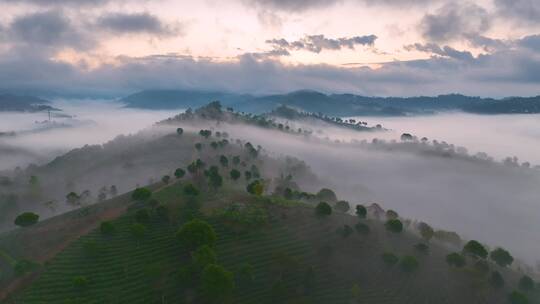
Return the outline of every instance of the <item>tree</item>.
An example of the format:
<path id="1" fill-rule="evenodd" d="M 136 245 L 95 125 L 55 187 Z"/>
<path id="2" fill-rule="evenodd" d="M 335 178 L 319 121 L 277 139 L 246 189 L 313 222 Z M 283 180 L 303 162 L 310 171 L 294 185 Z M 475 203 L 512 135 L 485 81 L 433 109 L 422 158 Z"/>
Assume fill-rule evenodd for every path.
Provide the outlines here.
<path id="1" fill-rule="evenodd" d="M 222 186 L 223 182 L 223 178 L 222 177 L 219 173 L 218 169 L 216 166 L 212 166 L 207 172 L 207 176 L 209 180 L 209 183 L 212 188 L 216 189 Z"/>
<path id="2" fill-rule="evenodd" d="M 256 180 L 247 185 L 246 189 L 248 193 L 259 196 L 263 194 L 264 192 L 264 185 L 261 180 Z"/>
<path id="3" fill-rule="evenodd" d="M 199 133 L 199 135 L 205 138 L 206 139 L 207 139 L 212 135 L 212 131 L 208 130 L 200 130 Z"/>
<path id="4" fill-rule="evenodd" d="M 455 252 L 453 253 L 451 253 L 446 256 L 446 262 L 451 266 L 458 268 L 465 266 L 466 262 L 466 260 L 464 256 L 459 253 Z"/>
<path id="5" fill-rule="evenodd" d="M 131 225 L 129 229 L 131 234 L 138 242 L 145 236 L 146 232 L 146 227 L 143 225 L 139 223 L 135 223 Z"/>
<path id="6" fill-rule="evenodd" d="M 488 254 L 487 250 L 486 250 L 482 244 L 477 241 L 473 240 L 472 240 L 468 242 L 467 242 L 463 249 L 463 252 L 472 256 L 476 258 L 480 258 L 484 259 L 487 258 Z"/>
<path id="7" fill-rule="evenodd" d="M 391 209 L 386 211 L 386 215 L 387 219 L 397 219 L 399 216 L 397 212 L 393 210 L 392 211 Z"/>
<path id="8" fill-rule="evenodd" d="M 216 256 L 215 252 L 211 247 L 207 245 L 202 245 L 204 246 L 200 246 L 192 255 L 192 258 L 194 265 L 200 269 L 204 269 L 207 265 L 211 264 L 215 264 L 217 259 Z"/>
<path id="9" fill-rule="evenodd" d="M 250 171 L 245 171 L 244 174 L 246 181 L 249 181 L 252 177 L 252 175 Z"/>
<path id="10" fill-rule="evenodd" d="M 196 150 L 200 152 L 201 151 L 203 146 L 202 143 L 197 143 L 193 146 L 195 146 Z"/>
<path id="11" fill-rule="evenodd" d="M 114 185 L 113 184 L 110 188 L 109 193 L 112 197 L 116 196 L 118 193 L 117 187 Z"/>
<path id="12" fill-rule="evenodd" d="M 403 133 L 401 136 L 401 140 L 404 141 L 408 141 L 413 140 L 413 136 L 411 134 L 407 133 Z"/>
<path id="13" fill-rule="evenodd" d="M 334 209 L 337 211 L 345 213 L 349 211 L 350 210 L 350 206 L 348 202 L 346 201 L 339 201 L 335 204 Z"/>
<path id="14" fill-rule="evenodd" d="M 337 200 L 336 194 L 331 190 L 327 188 L 323 188 L 316 194 L 316 198 L 320 200 L 321 201 L 336 202 Z"/>
<path id="15" fill-rule="evenodd" d="M 180 127 L 176 129 L 176 131 L 178 135 L 182 135 L 184 131 L 182 127 L 181 129 Z"/>
<path id="16" fill-rule="evenodd" d="M 530 291 L 534 289 L 535 284 L 533 280 L 530 276 L 526 275 L 524 275 L 520 278 L 519 283 L 519 289 L 521 289 L 523 291 Z"/>
<path id="17" fill-rule="evenodd" d="M 212 141 L 210 144 L 210 145 L 213 149 L 217 149 L 219 145 L 216 141 Z"/>
<path id="18" fill-rule="evenodd" d="M 182 226 L 179 230 L 176 235 L 177 239 L 181 242 L 181 244 L 190 250 L 192 250 L 204 245 L 213 246 L 217 238 L 216 234 L 213 228 L 207 222 L 196 219 L 193 219 Z"/>
<path id="19" fill-rule="evenodd" d="M 113 234 L 116 230 L 116 229 L 112 222 L 107 221 L 103 221 L 100 225 L 100 232 L 105 235 L 109 235 Z"/>
<path id="20" fill-rule="evenodd" d="M 163 183 L 168 184 L 170 180 L 170 176 L 168 175 L 164 175 L 161 180 L 162 180 Z"/>
<path id="21" fill-rule="evenodd" d="M 72 191 L 73 192 L 68 193 L 66 196 L 67 203 L 73 206 L 79 205 L 80 203 L 80 196 L 76 193 Z"/>
<path id="22" fill-rule="evenodd" d="M 36 214 L 31 212 L 25 212 L 19 215 L 18 215 L 14 221 L 14 224 L 21 227 L 26 227 L 31 226 L 37 223 L 39 219 L 39 215 Z"/>
<path id="23" fill-rule="evenodd" d="M 135 214 L 135 218 L 138 223 L 145 223 L 149 221 L 150 219 L 150 215 L 147 209 L 139 209 L 141 210 L 137 210 Z"/>
<path id="24" fill-rule="evenodd" d="M 318 217 L 324 217 L 328 216 L 332 214 L 332 208 L 328 203 L 324 202 L 320 202 L 317 206 L 316 205 L 315 212 Z"/>
<path id="25" fill-rule="evenodd" d="M 241 175 L 240 171 L 239 171 L 236 169 L 232 169 L 230 172 L 230 176 L 233 181 L 235 181 L 239 179 Z"/>
<path id="26" fill-rule="evenodd" d="M 496 289 L 499 289 L 503 287 L 504 285 L 504 280 L 501 274 L 497 271 L 493 271 L 489 279 L 489 282 L 492 287 Z"/>
<path id="27" fill-rule="evenodd" d="M 429 241 L 433 236 L 434 235 L 434 231 L 432 227 L 426 223 L 422 222 L 418 224 L 418 229 L 422 237 L 425 241 Z"/>
<path id="28" fill-rule="evenodd" d="M 403 231 L 403 226 L 402 222 L 398 219 L 389 219 L 385 224 L 386 229 L 391 232 L 395 233 L 399 233 Z"/>
<path id="29" fill-rule="evenodd" d="M 513 262 L 514 260 L 510 253 L 504 249 L 502 248 L 497 248 L 491 252 L 490 255 L 491 260 L 492 260 L 498 265 L 502 267 L 510 266 Z"/>
<path id="30" fill-rule="evenodd" d="M 415 256 L 405 256 L 403 257 L 402 257 L 399 264 L 400 264 L 400 268 L 405 272 L 410 272 L 408 273 L 415 271 L 419 266 L 419 264 Z"/>
<path id="31" fill-rule="evenodd" d="M 190 184 L 185 185 L 183 189 L 183 193 L 186 195 L 192 196 L 196 196 L 199 195 L 199 191 L 193 184 L 189 183 Z"/>
<path id="32" fill-rule="evenodd" d="M 526 295 L 518 291 L 514 291 L 509 294 L 508 299 L 511 304 L 528 304 L 529 302 L 529 301 Z"/>
<path id="33" fill-rule="evenodd" d="M 393 266 L 398 263 L 399 260 L 397 256 L 394 254 L 390 252 L 384 252 L 381 256 L 381 258 L 386 265 L 389 266 Z"/>
<path id="34" fill-rule="evenodd" d="M 232 159 L 233 165 L 235 166 L 239 165 L 241 161 L 240 156 L 234 156 Z"/>
<path id="35" fill-rule="evenodd" d="M 185 176 L 185 170 L 184 170 L 180 168 L 179 168 L 175 170 L 174 174 L 177 179 L 180 179 Z"/>
<path id="36" fill-rule="evenodd" d="M 151 197 L 152 193 L 149 189 L 145 188 L 137 188 L 133 191 L 132 195 L 132 199 L 136 201 L 145 201 L 149 199 Z"/>
<path id="37" fill-rule="evenodd" d="M 228 167 L 229 162 L 228 158 L 224 155 L 221 155 L 219 160 L 221 165 L 224 167 Z"/>
<path id="38" fill-rule="evenodd" d="M 356 224 L 355 227 L 356 230 L 359 234 L 366 235 L 370 233 L 370 229 L 368 225 L 364 223 L 360 222 Z"/>
<path id="39" fill-rule="evenodd" d="M 359 218 L 363 219 L 366 218 L 367 214 L 367 209 L 362 205 L 357 205 L 356 208 L 356 214 Z"/>
<path id="40" fill-rule="evenodd" d="M 14 267 L 14 271 L 17 276 L 20 276 L 32 271 L 36 270 L 39 266 L 40 265 L 36 263 L 29 260 L 23 259 L 16 261 Z"/>
<path id="41" fill-rule="evenodd" d="M 218 265 L 214 264 L 208 264 L 204 269 L 202 273 L 201 280 L 201 288 L 204 296 L 209 302 L 214 303 L 225 303 L 229 301 L 232 295 L 232 293 L 235 287 L 233 273 L 225 270 L 224 268 Z"/>
<path id="42" fill-rule="evenodd" d="M 238 281 L 242 284 L 252 284 L 255 278 L 254 275 L 255 270 L 253 266 L 251 264 L 247 263 L 243 263 L 238 269 L 237 273 Z"/>

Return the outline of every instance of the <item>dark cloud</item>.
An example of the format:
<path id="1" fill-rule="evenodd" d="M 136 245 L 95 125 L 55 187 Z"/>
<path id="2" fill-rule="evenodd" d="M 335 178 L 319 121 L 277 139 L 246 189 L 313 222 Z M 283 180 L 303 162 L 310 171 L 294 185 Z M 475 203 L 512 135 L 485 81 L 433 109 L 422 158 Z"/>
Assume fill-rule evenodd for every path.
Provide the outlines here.
<path id="1" fill-rule="evenodd" d="M 179 34 L 180 26 L 172 27 L 166 25 L 157 17 L 148 13 L 135 13 L 131 14 L 123 13 L 111 13 L 100 17 L 95 25 L 99 28 L 109 31 L 122 34 L 129 33 L 147 33 L 162 36 Z"/>
<path id="2" fill-rule="evenodd" d="M 300 12 L 312 9 L 318 9 L 345 2 L 347 0 L 273 0 L 243 0 L 246 4 L 278 10 L 292 12 Z M 437 2 L 441 2 L 444 0 L 349 0 L 349 1 L 370 6 L 383 6 L 404 8 L 409 7 L 428 4 Z"/>
<path id="3" fill-rule="evenodd" d="M 57 48 L 67 46 L 79 49 L 88 48 L 93 45 L 92 39 L 81 31 L 60 11 L 44 11 L 20 16 L 15 18 L 4 30 L 4 34 L 7 38 L 7 42 L 16 43 L 22 43 L 26 44 Z"/>
<path id="4" fill-rule="evenodd" d="M 312 52 L 319 53 L 323 50 L 338 50 L 345 48 L 354 49 L 355 45 L 373 46 L 378 36 L 373 35 L 338 38 L 337 39 L 327 38 L 323 35 L 311 35 L 299 40 L 290 42 L 284 39 L 274 39 L 265 41 L 269 44 L 273 45 L 276 49 L 289 50 L 304 50 Z"/>
<path id="5" fill-rule="evenodd" d="M 472 54 L 468 51 L 460 51 L 453 48 L 449 46 L 444 46 L 442 47 L 437 44 L 431 43 L 424 44 L 417 43 L 403 47 L 408 51 L 417 50 L 417 51 L 429 53 L 444 57 L 467 61 L 472 61 L 474 58 Z"/>
<path id="6" fill-rule="evenodd" d="M 536 0 L 494 0 L 494 3 L 498 10 L 499 14 L 505 17 L 509 17 L 513 19 L 519 23 L 523 23 L 540 24 L 540 1 Z"/>
<path id="7" fill-rule="evenodd" d="M 483 8 L 475 4 L 469 3 L 461 4 L 457 2 L 450 2 L 441 7 L 433 14 L 426 14 L 422 19 L 419 26 L 421 33 L 426 40 L 437 42 L 445 42 L 463 38 L 464 35 L 481 34 L 490 28 L 491 24 L 491 18 L 488 12 Z"/>

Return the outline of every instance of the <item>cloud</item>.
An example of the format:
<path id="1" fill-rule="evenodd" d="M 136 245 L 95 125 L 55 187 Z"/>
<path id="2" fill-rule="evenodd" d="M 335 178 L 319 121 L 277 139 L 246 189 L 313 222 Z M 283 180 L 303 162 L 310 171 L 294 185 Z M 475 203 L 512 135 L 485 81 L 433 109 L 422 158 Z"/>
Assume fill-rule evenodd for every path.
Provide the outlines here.
<path id="1" fill-rule="evenodd" d="M 87 35 L 76 27 L 69 18 L 64 15 L 61 11 L 51 10 L 50 11 L 40 12 L 28 14 L 16 17 L 4 30 L 7 42 L 23 43 L 29 45 L 37 45 L 55 48 L 65 47 L 66 46 L 81 49 L 90 48 L 93 44 L 93 40 Z"/>
<path id="2" fill-rule="evenodd" d="M 347 0 L 242 0 L 249 5 L 290 12 L 301 12 L 313 9 L 319 9 L 345 2 Z M 396 7 L 401 8 L 428 4 L 442 1 L 444 0 L 350 0 L 350 2 L 372 6 L 379 6 Z"/>
<path id="3" fill-rule="evenodd" d="M 509 17 L 516 21 L 519 23 L 540 24 L 540 2 L 536 0 L 494 0 L 494 3 L 497 8 L 499 14 L 505 17 Z"/>
<path id="4" fill-rule="evenodd" d="M 536 52 L 540 52 L 540 35 L 531 35 L 523 38 L 518 42 L 519 45 L 523 47 Z"/>
<path id="5" fill-rule="evenodd" d="M 344 48 L 354 49 L 356 45 L 373 46 L 377 38 L 377 35 L 357 36 L 348 38 L 346 37 L 334 39 L 327 38 L 323 35 L 309 35 L 302 39 L 290 42 L 283 38 L 267 40 L 266 43 L 273 45 L 276 49 L 295 50 L 304 50 L 316 53 L 319 53 L 323 50 L 340 50 Z"/>
<path id="6" fill-rule="evenodd" d="M 429 43 L 425 44 L 416 43 L 414 44 L 403 47 L 408 51 L 416 50 L 422 52 L 434 54 L 444 57 L 451 58 L 459 60 L 468 61 L 472 61 L 474 58 L 470 51 L 460 51 L 453 48 L 449 46 L 442 47 L 438 45 L 433 43 Z"/>
<path id="7" fill-rule="evenodd" d="M 69 5 L 76 5 L 80 6 L 93 5 L 100 5 L 109 2 L 109 0 L 0 0 L 0 3 L 28 3 L 37 5 L 42 6 L 48 6 Z"/>
<path id="8" fill-rule="evenodd" d="M 179 26 L 173 27 L 165 25 L 159 18 L 148 13 L 135 13 L 131 14 L 123 13 L 109 13 L 98 18 L 96 25 L 98 28 L 112 32 L 122 34 L 147 33 L 162 36 L 177 35 L 180 30 Z"/>
<path id="9" fill-rule="evenodd" d="M 419 26 L 422 35 L 427 41 L 442 42 L 446 42 L 456 40 L 461 38 L 465 35 L 480 34 L 488 30 L 491 26 L 491 18 L 489 14 L 484 8 L 472 3 L 459 4 L 455 2 L 451 2 L 446 4 L 440 8 L 433 14 L 426 14 L 422 19 Z"/>
<path id="10" fill-rule="evenodd" d="M 301 89 L 311 89 L 329 92 L 348 92 L 366 95 L 387 96 L 402 96 L 435 95 L 449 93 L 461 93 L 469 95 L 500 97 L 515 95 L 540 95 L 540 52 L 534 49 L 536 38 L 532 36 L 511 43 L 513 47 L 474 57 L 469 52 L 435 44 L 418 44 L 407 47 L 411 50 L 417 50 L 435 54 L 430 58 L 422 60 L 389 62 L 376 69 L 364 67 L 341 67 L 322 64 L 283 64 L 271 56 L 284 55 L 270 52 L 245 54 L 232 61 L 224 61 L 173 55 L 136 58 L 119 57 L 114 65 L 103 65 L 90 70 L 62 62 L 49 60 L 47 56 L 38 54 L 31 48 L 19 48 L 0 55 L 0 89 L 9 89 L 17 92 L 54 92 L 66 95 L 115 97 L 146 89 L 188 89 L 219 90 L 243 93 L 266 94 L 285 92 Z"/>

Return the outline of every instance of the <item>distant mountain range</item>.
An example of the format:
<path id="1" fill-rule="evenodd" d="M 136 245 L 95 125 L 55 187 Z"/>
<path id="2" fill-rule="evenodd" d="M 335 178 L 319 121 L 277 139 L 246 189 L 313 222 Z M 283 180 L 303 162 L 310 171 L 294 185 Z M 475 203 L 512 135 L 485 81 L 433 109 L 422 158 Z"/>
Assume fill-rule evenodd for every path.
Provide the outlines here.
<path id="1" fill-rule="evenodd" d="M 288 93 L 262 96 L 206 91 L 182 90 L 147 90 L 128 96 L 120 100 L 128 107 L 150 109 L 175 109 L 201 106 L 211 101 L 218 100 L 226 106 L 232 107 L 236 110 L 254 113 L 269 112 L 280 105 L 284 105 L 313 113 L 321 113 L 334 116 L 359 116 L 363 115 L 394 116 L 428 114 L 440 111 L 461 111 L 482 114 L 517 114 L 540 113 L 540 96 L 532 97 L 511 97 L 500 99 L 473 97 L 457 94 L 441 95 L 433 97 L 369 97 L 351 94 L 325 94 L 320 92 L 304 90 Z"/>
<path id="2" fill-rule="evenodd" d="M 31 96 L 23 96 L 8 94 L 0 94 L 0 111 L 6 111 L 29 112 L 35 112 L 51 110 L 59 110 L 49 105 L 50 101 Z"/>

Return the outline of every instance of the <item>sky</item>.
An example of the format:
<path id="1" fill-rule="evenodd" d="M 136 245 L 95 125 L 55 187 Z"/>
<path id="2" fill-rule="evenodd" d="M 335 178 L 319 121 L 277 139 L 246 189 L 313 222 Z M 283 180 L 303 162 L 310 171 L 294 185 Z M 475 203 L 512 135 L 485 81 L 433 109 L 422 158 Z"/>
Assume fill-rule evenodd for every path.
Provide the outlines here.
<path id="1" fill-rule="evenodd" d="M 204 0 L 200 1 L 138 0 L 0 0 L 0 90 L 30 93 L 39 92 L 85 96 L 119 96 L 146 89 L 201 89 L 257 94 L 281 93 L 302 89 L 311 89 L 326 92 L 347 92 L 373 96 L 411 96 L 455 93 L 494 97 L 540 95 L 540 0 L 481 0 L 477 1 L 425 0 Z"/>

